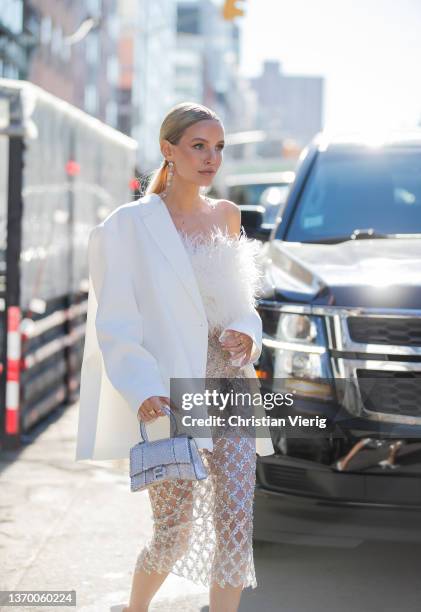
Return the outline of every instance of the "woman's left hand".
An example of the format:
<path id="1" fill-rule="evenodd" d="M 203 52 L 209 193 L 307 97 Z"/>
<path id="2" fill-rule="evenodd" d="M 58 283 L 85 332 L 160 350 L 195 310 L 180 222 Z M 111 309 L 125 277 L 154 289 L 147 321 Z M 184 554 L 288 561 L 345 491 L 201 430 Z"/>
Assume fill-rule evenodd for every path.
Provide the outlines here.
<path id="1" fill-rule="evenodd" d="M 234 360 L 244 356 L 241 365 L 250 360 L 253 344 L 253 340 L 246 334 L 233 330 L 226 330 L 223 336 L 223 340 L 220 341 L 223 348 L 230 351 L 232 360 Z"/>

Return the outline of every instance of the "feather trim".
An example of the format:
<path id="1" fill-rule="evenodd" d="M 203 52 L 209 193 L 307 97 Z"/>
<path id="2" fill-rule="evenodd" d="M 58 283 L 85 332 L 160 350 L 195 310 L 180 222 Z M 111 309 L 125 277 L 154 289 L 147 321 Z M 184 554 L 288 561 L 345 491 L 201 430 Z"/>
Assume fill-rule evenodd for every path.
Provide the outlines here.
<path id="1" fill-rule="evenodd" d="M 192 236 L 178 230 L 189 255 L 206 311 L 210 328 L 217 327 L 225 327 L 233 320 L 248 313 L 256 304 L 255 297 L 259 296 L 263 287 L 263 279 L 264 275 L 258 263 L 258 257 L 261 246 L 260 242 L 242 235 L 235 237 L 217 228 L 204 241 L 200 234 Z"/>

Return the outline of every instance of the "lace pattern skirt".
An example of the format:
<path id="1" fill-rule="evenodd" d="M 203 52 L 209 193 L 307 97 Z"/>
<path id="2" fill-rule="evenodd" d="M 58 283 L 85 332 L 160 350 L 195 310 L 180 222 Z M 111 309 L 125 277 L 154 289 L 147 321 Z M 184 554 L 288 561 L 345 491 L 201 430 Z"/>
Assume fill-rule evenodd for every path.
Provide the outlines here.
<path id="1" fill-rule="evenodd" d="M 227 585 L 257 588 L 253 555 L 253 508 L 256 462 L 256 445 L 254 437 L 245 435 L 239 428 L 228 427 L 225 434 L 220 432 L 212 434 L 214 450 L 199 449 L 210 476 L 198 482 L 180 479 L 155 485 L 148 490 L 153 516 L 153 536 L 137 557 L 135 571 L 166 573 L 170 572 L 202 585 L 209 586 L 215 583 L 222 587 Z M 219 330 L 212 330 L 208 338 L 207 378 L 238 378 L 238 386 L 244 390 L 247 380 L 242 368 L 232 367 L 229 362 L 230 353 L 223 350 L 218 340 Z"/>

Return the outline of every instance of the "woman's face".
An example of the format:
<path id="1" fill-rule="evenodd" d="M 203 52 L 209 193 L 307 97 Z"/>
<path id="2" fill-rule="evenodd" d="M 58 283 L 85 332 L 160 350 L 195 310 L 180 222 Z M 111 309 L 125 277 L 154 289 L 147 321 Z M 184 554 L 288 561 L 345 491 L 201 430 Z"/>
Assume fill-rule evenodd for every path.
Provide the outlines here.
<path id="1" fill-rule="evenodd" d="M 217 120 L 201 120 L 185 130 L 177 145 L 171 145 L 171 154 L 166 157 L 175 162 L 174 175 L 178 175 L 185 180 L 189 181 L 199 186 L 206 186 L 210 185 L 222 162 L 224 142 L 224 131 L 221 123 Z"/>

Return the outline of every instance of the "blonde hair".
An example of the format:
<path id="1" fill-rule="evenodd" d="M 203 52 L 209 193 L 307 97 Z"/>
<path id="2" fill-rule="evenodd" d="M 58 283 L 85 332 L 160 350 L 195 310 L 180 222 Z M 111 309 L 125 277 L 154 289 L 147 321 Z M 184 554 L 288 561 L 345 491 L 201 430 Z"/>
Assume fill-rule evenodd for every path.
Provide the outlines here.
<path id="1" fill-rule="evenodd" d="M 176 146 L 187 128 L 196 123 L 203 120 L 216 120 L 222 123 L 217 114 L 206 106 L 192 102 L 182 102 L 171 108 L 165 117 L 161 125 L 159 136 L 159 141 L 167 140 Z M 160 193 L 165 190 L 167 180 L 168 162 L 165 158 L 160 166 L 152 175 L 145 194 L 156 193 Z"/>

